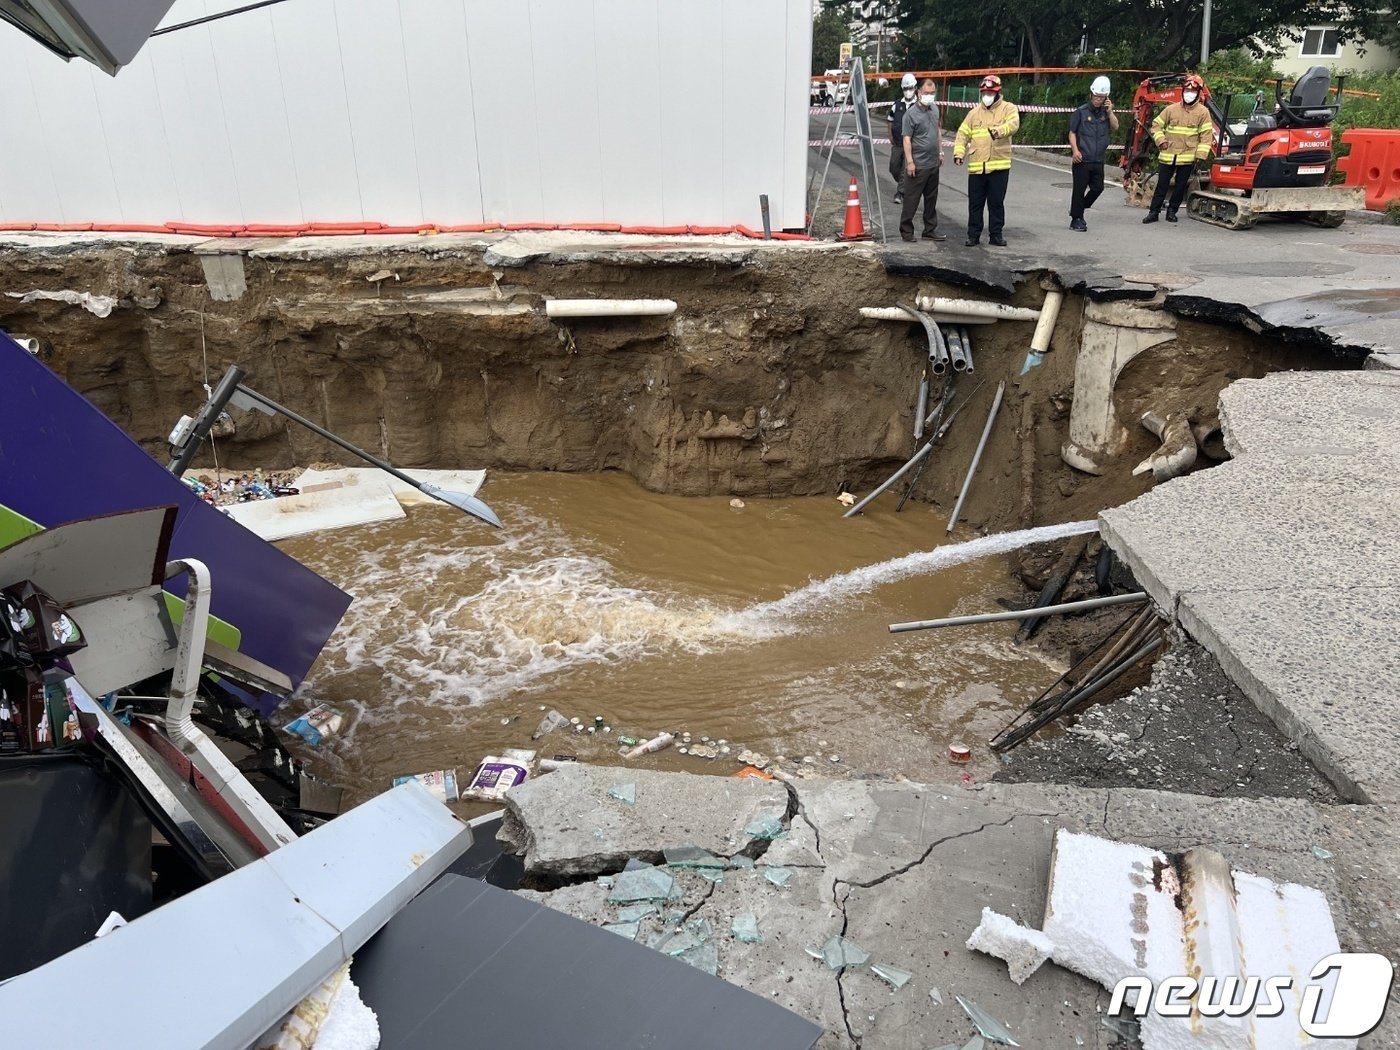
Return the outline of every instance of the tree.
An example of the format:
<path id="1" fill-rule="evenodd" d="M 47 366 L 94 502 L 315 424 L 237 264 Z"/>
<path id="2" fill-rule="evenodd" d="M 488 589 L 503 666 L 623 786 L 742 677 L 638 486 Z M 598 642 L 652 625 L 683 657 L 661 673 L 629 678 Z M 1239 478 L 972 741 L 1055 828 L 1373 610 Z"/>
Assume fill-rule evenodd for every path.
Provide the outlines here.
<path id="1" fill-rule="evenodd" d="M 812 75 L 819 75 L 829 68 L 836 68 L 839 63 L 839 45 L 848 41 L 850 14 L 846 4 L 825 6 L 813 19 L 812 61 Z"/>

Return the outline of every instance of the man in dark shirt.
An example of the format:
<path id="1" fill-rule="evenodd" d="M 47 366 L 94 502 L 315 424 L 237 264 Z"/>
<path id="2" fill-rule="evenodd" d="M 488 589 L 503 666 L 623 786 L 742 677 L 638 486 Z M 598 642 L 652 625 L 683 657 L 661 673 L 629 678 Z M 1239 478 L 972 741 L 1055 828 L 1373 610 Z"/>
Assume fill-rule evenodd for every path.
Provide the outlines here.
<path id="1" fill-rule="evenodd" d="M 1068 139 L 1071 148 L 1072 170 L 1071 220 L 1070 229 L 1080 232 L 1088 232 L 1084 213 L 1104 191 L 1104 160 L 1111 133 L 1117 131 L 1119 122 L 1110 98 L 1111 86 L 1107 76 L 1099 76 L 1092 82 L 1089 101 L 1080 106 L 1070 117 Z"/>
<path id="2" fill-rule="evenodd" d="M 896 205 L 903 201 L 902 185 L 905 165 L 902 141 L 903 130 L 902 123 L 904 114 L 910 106 L 915 104 L 917 78 L 911 73 L 905 73 L 901 81 L 902 98 L 895 101 L 888 117 L 891 148 L 889 166 L 889 171 L 896 184 L 896 190 L 893 200 Z"/>

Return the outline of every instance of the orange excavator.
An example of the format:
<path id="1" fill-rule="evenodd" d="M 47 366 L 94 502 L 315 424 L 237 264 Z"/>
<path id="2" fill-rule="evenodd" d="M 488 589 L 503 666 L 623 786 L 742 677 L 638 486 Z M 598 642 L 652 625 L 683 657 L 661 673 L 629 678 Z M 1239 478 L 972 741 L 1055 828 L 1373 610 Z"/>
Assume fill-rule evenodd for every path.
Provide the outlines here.
<path id="1" fill-rule="evenodd" d="M 1263 112 L 1263 95 L 1225 96 L 1223 105 L 1204 88 L 1200 96 L 1210 113 L 1215 132 L 1210 163 L 1188 195 L 1186 207 L 1193 218 L 1229 229 L 1248 229 L 1263 215 L 1276 214 L 1330 228 L 1341 226 L 1348 210 L 1364 208 L 1364 187 L 1330 186 L 1334 166 L 1331 125 L 1340 109 L 1342 80 L 1333 87 L 1329 69 L 1314 65 L 1284 95 L 1284 81 L 1276 81 L 1273 113 Z M 1132 109 L 1133 124 L 1122 156 L 1123 182 L 1130 204 L 1145 206 L 1154 189 L 1156 148 L 1151 136 L 1151 124 L 1158 106 L 1181 101 L 1185 73 L 1144 78 L 1135 92 Z M 1231 110 L 1235 98 L 1249 98 L 1250 109 L 1232 121 Z"/>

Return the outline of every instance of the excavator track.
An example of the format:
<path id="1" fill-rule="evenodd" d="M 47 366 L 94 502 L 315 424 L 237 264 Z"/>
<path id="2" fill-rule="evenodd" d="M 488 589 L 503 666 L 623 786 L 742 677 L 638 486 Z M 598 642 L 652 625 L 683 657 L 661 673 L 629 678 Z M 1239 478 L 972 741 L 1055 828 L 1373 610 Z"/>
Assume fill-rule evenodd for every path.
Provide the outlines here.
<path id="1" fill-rule="evenodd" d="M 1249 199 L 1196 190 L 1190 193 L 1187 200 L 1187 212 L 1197 220 L 1231 230 L 1249 229 L 1257 223 L 1258 215 L 1251 209 Z"/>

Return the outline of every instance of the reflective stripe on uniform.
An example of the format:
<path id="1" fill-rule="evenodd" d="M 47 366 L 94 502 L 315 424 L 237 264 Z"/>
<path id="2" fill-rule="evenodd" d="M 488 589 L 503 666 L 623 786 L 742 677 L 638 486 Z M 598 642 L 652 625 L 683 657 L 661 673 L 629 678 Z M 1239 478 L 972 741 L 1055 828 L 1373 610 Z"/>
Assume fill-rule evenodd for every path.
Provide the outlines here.
<path id="1" fill-rule="evenodd" d="M 990 172 L 1001 170 L 1009 170 L 1012 162 L 1008 159 L 994 159 L 978 164 L 971 164 L 967 165 L 969 174 L 984 174 Z"/>

